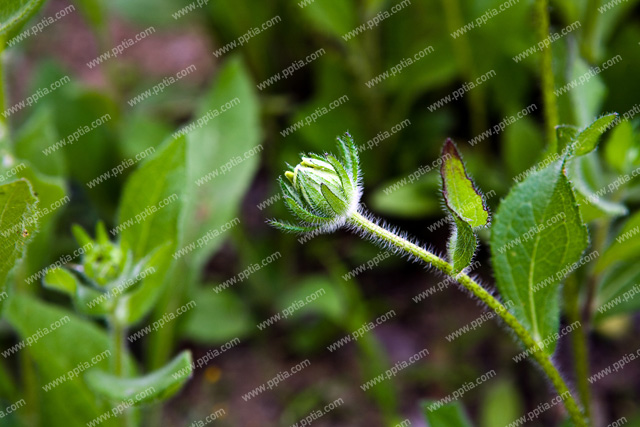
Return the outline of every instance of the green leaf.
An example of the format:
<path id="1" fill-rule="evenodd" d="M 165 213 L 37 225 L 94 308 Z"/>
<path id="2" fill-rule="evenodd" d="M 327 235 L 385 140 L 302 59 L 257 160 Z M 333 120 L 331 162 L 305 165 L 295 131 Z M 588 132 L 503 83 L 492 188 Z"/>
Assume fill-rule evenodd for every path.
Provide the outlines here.
<path id="1" fill-rule="evenodd" d="M 595 305 L 597 308 L 594 313 L 595 322 L 599 322 L 609 317 L 627 313 L 631 314 L 640 310 L 640 263 L 634 262 L 636 260 L 618 265 L 611 268 L 604 273 L 596 298 Z"/>
<path id="2" fill-rule="evenodd" d="M 627 220 L 622 228 L 611 244 L 600 257 L 595 268 L 595 273 L 600 273 L 610 266 L 621 261 L 635 260 L 640 254 L 640 212 L 636 212 Z"/>
<path id="3" fill-rule="evenodd" d="M 197 289 L 192 299 L 197 301 L 197 305 L 189 311 L 188 316 L 181 325 L 181 334 L 186 338 L 207 345 L 214 345 L 224 343 L 235 338 L 243 338 L 255 331 L 255 323 L 245 303 L 228 289 L 218 294 L 209 287 Z"/>
<path id="4" fill-rule="evenodd" d="M 48 156 L 44 156 L 42 151 L 59 140 L 54 121 L 53 114 L 49 108 L 44 107 L 37 110 L 20 129 L 19 133 L 15 136 L 15 152 L 17 157 L 28 160 L 38 171 L 46 175 L 59 176 L 64 174 L 66 170 L 66 160 L 61 150 L 50 153 Z"/>
<path id="5" fill-rule="evenodd" d="M 144 259 L 140 261 L 141 265 L 134 277 L 141 272 L 149 271 L 147 276 L 141 279 L 140 283 L 135 285 L 134 289 L 118 298 L 116 311 L 121 321 L 128 325 L 131 325 L 136 323 L 152 310 L 162 289 L 165 273 L 173 261 L 171 256 L 175 247 L 172 242 L 168 242 L 154 250 Z"/>
<path id="6" fill-rule="evenodd" d="M 434 401 L 427 401 L 422 403 L 424 413 L 430 427 L 472 427 L 472 424 L 460 402 L 456 402 L 445 404 L 434 410 L 430 410 L 429 407 L 437 402 Z"/>
<path id="7" fill-rule="evenodd" d="M 39 301 L 29 296 L 18 294 L 9 299 L 5 312 L 6 319 L 17 332 L 19 339 L 25 340 L 29 337 L 43 336 L 27 348 L 30 356 L 37 366 L 39 386 L 44 386 L 79 367 L 91 363 L 92 358 L 108 350 L 112 351 L 110 340 L 105 331 L 94 324 L 81 318 L 66 310 Z M 46 425 L 59 426 L 82 426 L 111 409 L 107 403 L 97 400 L 79 375 L 64 382 L 47 392 L 42 392 L 41 397 L 49 419 Z M 112 356 L 105 354 L 105 358 L 91 367 L 107 369 Z M 132 373 L 134 368 L 131 358 L 127 354 L 125 366 L 127 372 Z M 100 425 L 115 426 L 120 424 L 114 419 Z M 55 330 L 50 329 L 57 321 L 59 326 Z"/>
<path id="8" fill-rule="evenodd" d="M 186 196 L 183 223 L 185 231 L 184 242 L 188 244 L 196 241 L 211 230 L 218 229 L 236 216 L 241 201 L 257 169 L 261 153 L 259 107 L 254 84 L 246 67 L 239 57 L 234 57 L 226 62 L 219 72 L 216 82 L 204 97 L 204 101 L 193 120 L 195 121 L 204 116 L 212 109 L 218 109 L 227 102 L 237 98 L 239 103 L 187 135 L 187 182 L 183 192 Z M 194 249 L 189 255 L 189 267 L 195 272 L 200 272 L 203 265 L 230 234 L 221 233 L 206 244 Z M 196 181 L 216 171 L 220 174 L 197 186 Z"/>
<path id="9" fill-rule="evenodd" d="M 634 166 L 634 161 L 638 158 L 639 150 L 638 144 L 634 144 L 633 126 L 630 121 L 625 120 L 618 124 L 613 130 L 605 145 L 605 158 L 608 163 L 617 173 L 621 174 L 630 173 Z"/>
<path id="10" fill-rule="evenodd" d="M 458 218 L 454 212 L 455 227 L 448 243 L 448 251 L 453 267 L 453 273 L 456 274 L 460 272 L 470 264 L 477 248 L 477 239 L 470 225 Z"/>
<path id="11" fill-rule="evenodd" d="M 480 427 L 506 426 L 514 420 L 518 419 L 523 412 L 523 406 L 519 390 L 514 385 L 512 381 L 504 380 L 487 385 L 489 390 L 484 394 L 481 415 L 481 420 Z"/>
<path id="12" fill-rule="evenodd" d="M 0 186 L 0 232 L 2 236 L 0 243 L 0 291 L 4 292 L 6 288 L 6 281 L 10 271 L 25 252 L 26 246 L 31 239 L 36 230 L 31 222 L 36 211 L 37 198 L 32 191 L 30 183 L 26 180 L 22 179 Z"/>
<path id="13" fill-rule="evenodd" d="M 491 252 L 498 288 L 504 300 L 513 302 L 513 313 L 538 342 L 557 331 L 559 322 L 559 285 L 567 270 L 577 261 L 588 244 L 587 230 L 582 222 L 572 189 L 562 170 L 564 162 L 556 161 L 545 168 L 531 174 L 523 181 L 515 186 L 499 206 L 491 231 Z M 547 347 L 551 355 L 555 348 Z"/>
<path id="14" fill-rule="evenodd" d="M 580 156 L 587 154 L 595 149 L 597 146 L 601 135 L 608 130 L 610 124 L 619 116 L 616 112 L 612 114 L 604 115 L 594 121 L 576 135 L 573 142 L 573 155 Z"/>
<path id="15" fill-rule="evenodd" d="M 38 10 L 45 0 L 3 0 L 0 4 L 0 35 L 17 32 L 23 24 L 27 22 Z"/>
<path id="16" fill-rule="evenodd" d="M 582 217 L 584 222 L 588 223 L 596 219 L 603 217 L 613 217 L 622 216 L 628 214 L 628 209 L 623 204 L 610 201 L 600 197 L 588 182 L 589 178 L 596 181 L 600 174 L 599 161 L 599 157 L 582 156 L 568 160 L 566 170 L 573 186 Z"/>
<path id="17" fill-rule="evenodd" d="M 482 197 L 472 181 L 467 174 L 459 153 L 452 140 L 448 138 L 444 145 L 442 155 L 443 162 L 441 168 L 441 175 L 443 184 L 442 191 L 446 205 L 454 219 L 455 227 L 448 244 L 448 252 L 453 265 L 454 273 L 458 273 L 470 264 L 477 247 L 477 240 L 473 229 L 484 226 L 489 222 L 489 213 Z"/>
<path id="18" fill-rule="evenodd" d="M 130 176 L 126 183 L 120 204 L 119 221 L 121 225 L 129 220 L 135 221 L 133 225 L 127 227 L 121 233 L 121 238 L 127 248 L 131 249 L 134 254 L 134 259 L 140 259 L 153 249 L 169 241 L 176 241 L 178 236 L 178 218 L 181 208 L 180 196 L 184 192 L 185 154 L 185 141 L 184 136 L 174 140 L 167 141 Z"/>
<path id="19" fill-rule="evenodd" d="M 467 174 L 463 163 L 459 153 L 451 139 L 447 139 L 444 145 L 442 154 L 443 162 L 441 168 L 441 174 L 443 182 L 443 193 L 446 205 L 453 212 L 462 220 L 466 222 L 473 228 L 481 227 L 487 225 L 489 218 L 488 208 L 484 204 L 482 197 L 472 181 Z"/>
<path id="20" fill-rule="evenodd" d="M 142 377 L 130 378 L 118 377 L 101 370 L 92 370 L 87 372 L 84 377 L 89 387 L 97 394 L 110 400 L 120 402 L 133 402 L 135 406 L 168 399 L 178 392 L 191 376 L 192 372 L 192 357 L 190 351 L 185 350 L 163 367 Z M 183 374 L 187 370 L 189 374 Z"/>
<path id="21" fill-rule="evenodd" d="M 76 277 L 72 273 L 62 268 L 56 267 L 51 269 L 47 270 L 43 282 L 44 286 L 64 293 L 68 295 L 74 295 L 78 286 Z"/>
<path id="22" fill-rule="evenodd" d="M 324 0 L 311 3 L 302 8 L 299 12 L 306 18 L 314 29 L 325 34 L 333 36 L 343 42 L 341 36 L 354 29 L 358 25 L 355 8 L 352 3 L 339 0 Z"/>
<path id="23" fill-rule="evenodd" d="M 559 125 L 555 127 L 556 131 L 556 135 L 558 143 L 558 153 L 564 152 L 571 144 L 573 142 L 580 131 L 578 127 L 570 125 Z"/>
<path id="24" fill-rule="evenodd" d="M 602 102 L 607 94 L 607 88 L 602 80 L 600 75 L 589 75 L 588 81 L 577 88 L 572 88 L 569 92 L 569 96 L 573 112 L 574 120 L 579 126 L 583 126 L 589 123 L 595 115 L 601 111 Z M 579 57 L 574 60 L 571 69 L 571 73 L 568 78 L 571 81 L 582 78 L 586 74 L 591 73 L 589 64 Z"/>
<path id="25" fill-rule="evenodd" d="M 293 315 L 289 318 L 292 322 L 296 322 L 296 316 L 308 313 L 313 313 L 325 316 L 333 321 L 337 324 L 341 324 L 348 314 L 348 308 L 343 296 L 335 283 L 323 276 L 308 276 L 303 280 L 278 298 L 277 305 L 279 311 L 282 312 L 288 308 L 293 311 Z M 315 298 L 309 302 L 306 298 L 308 297 Z"/>
<path id="26" fill-rule="evenodd" d="M 131 175 L 127 181 L 122 198 L 119 217 L 121 225 L 131 219 L 142 218 L 143 213 L 148 213 L 147 218 L 136 223 L 122 231 L 121 240 L 123 248 L 132 250 L 135 263 L 160 247 L 168 246 L 156 256 L 162 257 L 155 267 L 157 272 L 144 279 L 143 285 L 125 299 L 122 308 L 123 321 L 132 324 L 141 319 L 154 304 L 161 292 L 163 282 L 173 263 L 169 254 L 174 251 L 179 238 L 178 220 L 183 208 L 185 185 L 185 138 L 181 137 L 166 142 Z"/>

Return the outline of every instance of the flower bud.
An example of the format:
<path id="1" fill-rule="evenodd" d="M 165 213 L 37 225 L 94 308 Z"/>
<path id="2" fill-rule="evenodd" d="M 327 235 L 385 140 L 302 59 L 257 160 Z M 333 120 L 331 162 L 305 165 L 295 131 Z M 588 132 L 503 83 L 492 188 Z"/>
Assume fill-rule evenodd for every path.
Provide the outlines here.
<path id="1" fill-rule="evenodd" d="M 349 217 L 357 211 L 361 195 L 361 190 L 359 184 L 359 162 L 357 150 L 350 135 L 346 133 L 344 138 L 337 138 L 342 155 L 340 160 L 330 154 L 320 155 L 312 154 L 304 155 L 300 163 L 285 173 L 286 180 L 280 178 L 280 183 L 285 201 L 292 212 L 301 221 L 301 225 L 294 225 L 271 220 L 271 224 L 286 231 L 305 232 L 317 230 L 324 231 L 330 231 L 342 226 Z"/>

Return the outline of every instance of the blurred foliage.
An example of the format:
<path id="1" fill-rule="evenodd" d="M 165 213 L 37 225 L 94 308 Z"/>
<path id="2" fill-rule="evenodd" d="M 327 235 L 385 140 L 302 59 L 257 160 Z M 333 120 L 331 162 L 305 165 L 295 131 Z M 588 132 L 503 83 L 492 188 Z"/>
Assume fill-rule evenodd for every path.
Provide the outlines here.
<path id="1" fill-rule="evenodd" d="M 341 396 L 347 402 L 323 418 L 329 425 L 425 425 L 421 401 L 441 398 L 491 368 L 501 377 L 427 418 L 430 425 L 505 425 L 550 399 L 547 385 L 534 368 L 510 360 L 520 350 L 493 321 L 451 343 L 442 338 L 482 313 L 455 285 L 416 304 L 410 298 L 442 281 L 394 257 L 347 280 L 345 275 L 379 255 L 376 247 L 344 234 L 314 237 L 303 244 L 264 225 L 267 218 L 286 216 L 276 180 L 287 162 L 296 162 L 299 152 L 332 150 L 335 136 L 350 131 L 360 149 L 367 207 L 444 254 L 450 226 L 430 227 L 445 217 L 437 168 L 443 140 L 455 139 L 467 170 L 484 193 L 493 213 L 520 176 L 543 159 L 545 149 L 539 51 L 517 63 L 513 58 L 537 44 L 534 0 L 522 0 L 457 37 L 451 34 L 500 7 L 502 0 L 411 0 L 393 14 L 394 0 L 209 0 L 49 0 L 5 0 L 0 6 L 1 78 L 0 161 L 0 228 L 13 230 L 0 243 L 0 278 L 3 288 L 2 350 L 12 348 L 67 315 L 70 320 L 60 330 L 5 358 L 0 365 L 0 410 L 24 398 L 27 404 L 1 421 L 13 425 L 82 426 L 129 397 L 135 387 L 155 385 L 158 403 L 147 401 L 100 425 L 183 425 L 206 418 L 213 404 L 228 408 L 219 425 L 290 425 Z M 581 81 L 559 96 L 559 143 L 585 138 L 584 156 L 571 159 L 565 167 L 590 236 L 588 251 L 599 250 L 600 258 L 574 272 L 581 284 L 574 298 L 593 312 L 592 373 L 637 350 L 639 297 L 633 298 L 640 279 L 638 226 L 640 143 L 638 112 L 640 19 L 637 0 L 627 0 L 600 12 L 606 1 L 552 0 L 549 9 L 553 33 L 579 20 L 582 26 L 551 43 L 556 90 Z M 638 367 L 630 365 L 618 380 L 594 383 L 594 426 L 638 417 Z M 238 403 L 244 394 L 307 357 L 313 366 L 265 397 Z M 365 392 L 357 387 L 427 346 L 430 358 Z M 118 348 L 115 332 L 131 337 L 192 301 L 196 306 L 141 339 Z M 393 309 L 395 317 L 341 349 L 329 351 L 327 347 Z M 134 106 L 128 101 L 193 63 L 198 70 Z M 48 392 L 42 387 L 108 349 L 113 355 Z M 86 64 L 152 25 L 155 32 L 95 67 Z M 497 74 L 462 97 L 433 110 L 432 105 L 492 69 Z M 487 248 L 490 232 L 480 231 L 479 274 L 494 289 Z M 78 10 L 19 40 L 13 39 L 70 4 Z M 241 343 L 201 367 L 190 363 L 237 338 Z M 6 110 L 66 77 L 71 80 L 10 114 Z M 615 122 L 596 142 L 588 138 L 588 125 L 597 119 Z M 563 413 L 551 409 L 535 421 L 541 425 L 561 425 Z M 559 342 L 560 361 L 573 379 L 569 343 Z M 49 149 L 105 116 L 109 120 L 54 150 Z M 552 298 L 557 323 L 571 323 L 567 307 Z M 290 316 L 263 330 L 255 326 L 296 306 Z M 135 218 L 175 194 L 177 199 L 139 221 Z M 91 311 L 85 303 L 101 295 L 117 295 Z M 622 60 L 597 74 L 592 71 L 618 54 Z M 326 114 L 321 111 L 346 94 L 348 100 Z M 509 121 L 532 103 L 538 107 L 528 115 Z M 139 281 L 135 276 L 150 266 L 156 273 Z M 73 252 L 89 241 L 95 246 L 88 254 Z M 325 294 L 306 305 L 306 297 L 322 289 Z M 171 374 L 187 367 L 191 376 L 175 378 Z M 128 280 L 135 282 L 120 294 L 112 292 Z M 240 103 L 221 113 L 221 107 L 237 97 Z M 418 61 L 414 55 L 430 46 L 434 49 Z M 261 25 L 276 16 L 281 20 L 265 30 Z M 241 44 L 237 41 L 257 28 L 261 30 Z M 109 172 L 107 179 L 90 187 L 91 182 Z M 221 292 L 211 290 L 224 283 L 233 283 Z M 322 49 L 317 58 L 305 64 L 309 55 Z M 238 44 L 221 55 L 219 49 Z"/>

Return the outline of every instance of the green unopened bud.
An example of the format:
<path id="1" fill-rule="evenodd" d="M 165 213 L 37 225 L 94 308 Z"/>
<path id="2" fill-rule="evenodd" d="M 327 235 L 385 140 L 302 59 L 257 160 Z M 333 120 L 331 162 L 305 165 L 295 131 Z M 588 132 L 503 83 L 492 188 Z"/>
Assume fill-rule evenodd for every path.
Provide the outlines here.
<path id="1" fill-rule="evenodd" d="M 342 226 L 351 215 L 357 211 L 361 195 L 361 190 L 358 184 L 359 180 L 359 162 L 356 148 L 350 135 L 346 133 L 344 139 L 338 138 L 339 145 L 342 155 L 340 160 L 328 153 L 323 156 L 312 154 L 302 156 L 302 161 L 289 171 L 284 172 L 286 180 L 280 179 L 285 201 L 291 210 L 303 223 L 299 226 L 272 221 L 273 225 L 286 230 L 300 232 L 311 231 L 319 229 L 328 231 Z"/>

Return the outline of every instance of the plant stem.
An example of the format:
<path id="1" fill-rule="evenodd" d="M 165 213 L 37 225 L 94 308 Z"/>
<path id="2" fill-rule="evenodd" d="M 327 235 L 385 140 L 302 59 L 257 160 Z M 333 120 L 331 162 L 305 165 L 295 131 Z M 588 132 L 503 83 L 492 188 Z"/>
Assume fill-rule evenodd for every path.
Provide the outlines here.
<path id="1" fill-rule="evenodd" d="M 558 371 L 551 361 L 549 357 L 540 347 L 521 323 L 494 297 L 465 273 L 454 274 L 452 265 L 432 253 L 382 227 L 368 219 L 357 211 L 347 221 L 358 230 L 397 249 L 420 259 L 456 280 L 499 315 L 502 319 L 519 337 L 526 349 L 531 350 L 533 356 L 552 382 L 558 394 L 563 400 L 565 406 L 575 425 L 579 427 L 587 427 L 587 422 L 581 410 Z"/>
<path id="2" fill-rule="evenodd" d="M 109 319 L 109 325 L 111 329 L 112 348 L 113 356 L 112 371 L 115 376 L 122 377 L 126 377 L 124 358 L 125 360 L 126 350 L 125 338 L 126 332 L 126 327 L 115 315 Z M 129 427 L 135 425 L 131 408 L 125 408 L 123 413 L 124 419 L 124 426 Z M 122 402 L 115 402 L 116 406 Z"/>
<path id="3" fill-rule="evenodd" d="M 556 153 L 557 149 L 557 144 L 555 132 L 555 127 L 558 123 L 558 111 L 554 89 L 554 78 L 552 66 L 552 51 L 549 45 L 541 51 L 542 57 L 540 67 L 542 81 L 542 85 L 545 121 L 546 136 L 548 147 L 548 154 Z M 538 23 L 537 31 L 539 41 L 546 39 L 549 34 L 549 25 L 548 0 L 536 0 L 535 4 Z"/>
<path id="4" fill-rule="evenodd" d="M 580 321 L 580 328 L 572 334 L 570 339 L 573 351 L 573 357 L 577 388 L 584 411 L 586 417 L 590 417 L 590 389 L 588 380 L 589 372 L 589 363 L 587 341 L 588 325 L 584 323 L 580 310 L 579 285 L 578 279 L 575 273 L 566 278 L 564 290 L 565 296 L 567 317 L 570 324 Z"/>

